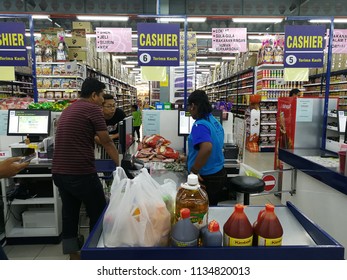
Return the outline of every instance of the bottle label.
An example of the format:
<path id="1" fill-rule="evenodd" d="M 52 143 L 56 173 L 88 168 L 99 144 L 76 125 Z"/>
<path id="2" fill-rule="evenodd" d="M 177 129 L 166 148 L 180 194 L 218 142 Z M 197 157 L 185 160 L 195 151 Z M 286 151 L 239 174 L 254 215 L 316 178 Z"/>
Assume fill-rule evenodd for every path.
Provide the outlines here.
<path id="1" fill-rule="evenodd" d="M 282 237 L 278 238 L 271 239 L 269 238 L 264 238 L 260 236 L 258 236 L 258 246 L 281 246 L 282 244 Z"/>
<path id="2" fill-rule="evenodd" d="M 241 239 L 231 237 L 224 233 L 223 240 L 223 246 L 252 246 L 253 236 L 247 237 L 249 238 Z"/>
<path id="3" fill-rule="evenodd" d="M 198 240 L 197 239 L 190 241 L 180 241 L 173 238 L 172 239 L 172 246 L 175 247 L 197 247 L 198 244 Z"/>
<path id="4" fill-rule="evenodd" d="M 207 225 L 207 212 L 198 213 L 191 213 L 191 218 L 190 216 L 191 221 L 198 229 L 202 228 L 202 227 Z"/>

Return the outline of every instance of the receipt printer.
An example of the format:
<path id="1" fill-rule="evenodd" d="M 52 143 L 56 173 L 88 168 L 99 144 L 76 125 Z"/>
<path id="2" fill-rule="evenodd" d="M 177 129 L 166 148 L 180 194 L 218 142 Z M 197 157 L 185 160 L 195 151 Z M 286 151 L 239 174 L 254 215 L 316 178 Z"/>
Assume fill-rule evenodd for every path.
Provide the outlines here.
<path id="1" fill-rule="evenodd" d="M 223 151 L 224 155 L 224 157 L 226 160 L 231 159 L 238 159 L 239 149 L 237 145 L 232 143 L 224 143 Z"/>

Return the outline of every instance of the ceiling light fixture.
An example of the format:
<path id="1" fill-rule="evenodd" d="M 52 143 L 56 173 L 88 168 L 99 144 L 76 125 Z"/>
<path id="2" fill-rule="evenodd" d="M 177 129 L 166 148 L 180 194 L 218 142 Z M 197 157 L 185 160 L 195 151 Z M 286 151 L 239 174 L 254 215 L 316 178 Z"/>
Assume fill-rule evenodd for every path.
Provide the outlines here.
<path id="1" fill-rule="evenodd" d="M 283 21 L 283 18 L 257 18 L 251 17 L 253 18 L 232 18 L 232 21 L 236 23 L 279 23 Z"/>
<path id="2" fill-rule="evenodd" d="M 82 16 L 78 15 L 80 16 L 76 16 L 78 20 L 101 21 L 128 21 L 129 17 L 127 16 Z"/>
<path id="3" fill-rule="evenodd" d="M 196 37 L 198 39 L 212 39 L 212 34 L 197 34 Z"/>
<path id="4" fill-rule="evenodd" d="M 49 19 L 50 17 L 50 15 L 42 15 L 38 14 L 36 15 L 32 15 L 32 19 Z"/>
<path id="5" fill-rule="evenodd" d="M 198 61 L 197 64 L 200 65 L 216 65 L 220 63 L 221 62 L 213 61 Z"/>
<path id="6" fill-rule="evenodd" d="M 127 59 L 127 56 L 112 56 L 116 59 Z"/>
<path id="7" fill-rule="evenodd" d="M 234 56 L 231 56 L 227 57 L 222 57 L 222 60 L 235 60 L 235 57 Z"/>
<path id="8" fill-rule="evenodd" d="M 34 33 L 34 37 L 41 37 L 41 33 L 36 33 L 38 32 Z M 30 37 L 31 35 L 31 33 L 30 32 L 26 32 L 25 35 L 26 37 Z"/>
<path id="9" fill-rule="evenodd" d="M 208 57 L 206 56 L 197 56 L 196 59 L 208 59 Z"/>
<path id="10" fill-rule="evenodd" d="M 308 21 L 311 23 L 328 23 L 332 22 L 328 19 L 312 19 Z"/>
<path id="11" fill-rule="evenodd" d="M 162 17 L 164 18 L 157 18 L 157 21 L 162 23 L 173 22 L 185 22 L 185 18 L 181 17 L 166 17 L 168 18 Z M 207 18 L 205 17 L 187 17 L 187 22 L 205 22 Z"/>
<path id="12" fill-rule="evenodd" d="M 138 64 L 138 61 L 125 61 L 126 64 L 136 64 L 134 65 Z"/>

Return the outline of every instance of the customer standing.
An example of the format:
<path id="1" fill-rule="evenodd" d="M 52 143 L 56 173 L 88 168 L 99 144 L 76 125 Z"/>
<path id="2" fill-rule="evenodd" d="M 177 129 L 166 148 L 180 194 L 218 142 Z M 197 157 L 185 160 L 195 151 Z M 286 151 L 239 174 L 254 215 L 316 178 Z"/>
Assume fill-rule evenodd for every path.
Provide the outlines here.
<path id="1" fill-rule="evenodd" d="M 140 129 L 142 122 L 142 117 L 141 113 L 138 109 L 138 107 L 135 103 L 133 106 L 132 104 L 132 108 L 133 126 L 133 138 L 135 138 L 135 131 L 137 135 L 137 142 L 140 142 Z"/>
<path id="2" fill-rule="evenodd" d="M 79 256 L 78 252 L 82 245 L 78 241 L 78 226 L 80 209 L 82 202 L 85 205 L 87 214 L 90 220 L 90 231 L 92 230 L 106 205 L 105 197 L 102 185 L 96 173 L 94 151 L 94 135 L 98 136 L 101 144 L 114 162 L 119 166 L 119 154 L 113 142 L 109 136 L 102 110 L 103 99 L 105 84 L 93 78 L 87 78 L 82 85 L 80 98 L 75 102 L 63 111 L 59 119 L 55 139 L 55 146 L 52 167 L 52 171 L 54 183 L 58 187 L 62 202 L 63 236 L 63 254 L 70 254 L 71 259 L 75 259 Z"/>
<path id="3" fill-rule="evenodd" d="M 213 117 L 212 113 L 212 107 L 205 92 L 201 90 L 196 90 L 191 93 L 188 99 L 189 110 L 193 119 L 195 119 L 190 135 L 188 137 L 188 157 L 187 161 L 188 165 L 188 171 L 198 175 L 200 183 L 206 187 L 210 205 L 216 205 L 220 201 L 227 199 L 226 182 L 227 176 L 226 171 L 224 168 L 224 157 L 223 153 L 224 137 L 224 130 L 220 122 Z"/>

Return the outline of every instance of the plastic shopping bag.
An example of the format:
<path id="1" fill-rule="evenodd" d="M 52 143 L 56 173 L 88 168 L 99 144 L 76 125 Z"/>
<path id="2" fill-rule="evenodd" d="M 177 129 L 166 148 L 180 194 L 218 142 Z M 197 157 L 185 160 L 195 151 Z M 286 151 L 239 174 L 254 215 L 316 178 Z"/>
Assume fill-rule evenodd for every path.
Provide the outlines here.
<path id="1" fill-rule="evenodd" d="M 115 187 L 111 195 L 110 202 L 105 212 L 103 222 L 103 236 L 105 247 L 127 247 L 150 246 L 167 246 L 171 227 L 170 214 L 167 209 L 158 186 L 153 183 L 151 178 L 146 169 L 142 169 L 140 174 L 133 179 L 120 179 L 119 186 Z"/>

